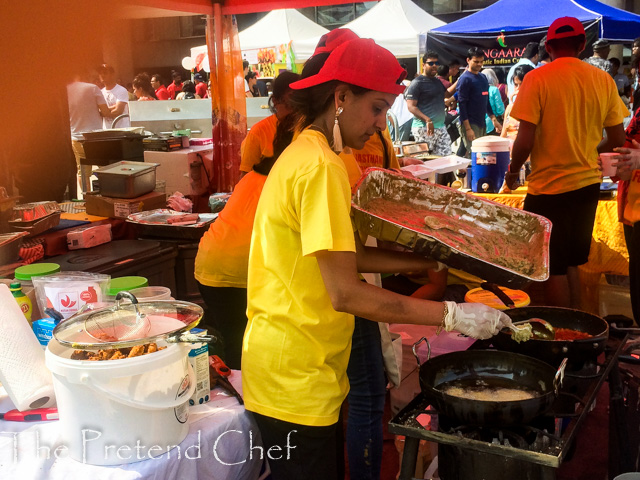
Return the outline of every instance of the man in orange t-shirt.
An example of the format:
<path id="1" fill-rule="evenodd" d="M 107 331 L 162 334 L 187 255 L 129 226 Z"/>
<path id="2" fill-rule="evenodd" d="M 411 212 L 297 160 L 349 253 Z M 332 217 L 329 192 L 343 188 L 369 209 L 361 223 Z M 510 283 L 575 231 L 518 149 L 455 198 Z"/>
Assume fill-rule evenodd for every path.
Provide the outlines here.
<path id="1" fill-rule="evenodd" d="M 628 111 L 618 95 L 617 88 L 611 76 L 599 69 L 579 60 L 578 55 L 584 50 L 586 38 L 583 24 L 575 17 L 563 17 L 554 21 L 549 28 L 545 47 L 553 61 L 528 73 L 523 81 L 510 115 L 521 122 L 512 151 L 512 161 L 504 180 L 511 190 L 517 186 L 520 169 L 530 154 L 532 171 L 528 178 L 528 191 L 524 205 L 525 210 L 547 217 L 553 224 L 550 241 L 550 278 L 544 284 L 546 305 L 580 308 L 580 287 L 577 266 L 587 263 L 598 200 L 601 175 L 597 162 L 598 152 L 608 152 L 621 145 L 625 139 L 622 122 Z M 603 127 L 607 135 L 602 138 Z"/>

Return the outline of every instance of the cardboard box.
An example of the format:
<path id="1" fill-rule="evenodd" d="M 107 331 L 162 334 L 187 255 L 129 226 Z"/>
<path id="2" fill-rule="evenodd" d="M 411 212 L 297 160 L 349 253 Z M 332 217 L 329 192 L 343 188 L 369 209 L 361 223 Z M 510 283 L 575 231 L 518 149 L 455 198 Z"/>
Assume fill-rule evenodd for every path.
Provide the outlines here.
<path id="1" fill-rule="evenodd" d="M 85 196 L 86 214 L 114 218 L 126 218 L 131 214 L 144 211 L 162 208 L 166 208 L 166 194 L 161 192 L 154 191 L 136 198 L 127 199 L 106 197 L 98 194 L 88 193 Z"/>

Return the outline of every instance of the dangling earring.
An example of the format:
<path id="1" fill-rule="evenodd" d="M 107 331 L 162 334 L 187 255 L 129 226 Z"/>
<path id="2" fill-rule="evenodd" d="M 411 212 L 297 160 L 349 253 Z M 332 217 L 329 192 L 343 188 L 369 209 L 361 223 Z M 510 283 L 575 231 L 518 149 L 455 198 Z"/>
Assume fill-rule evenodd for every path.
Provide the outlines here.
<path id="1" fill-rule="evenodd" d="M 335 114 L 335 120 L 333 128 L 333 137 L 332 148 L 335 152 L 340 153 L 343 149 L 343 143 L 339 123 L 338 117 L 343 111 L 343 107 L 338 107 Z"/>

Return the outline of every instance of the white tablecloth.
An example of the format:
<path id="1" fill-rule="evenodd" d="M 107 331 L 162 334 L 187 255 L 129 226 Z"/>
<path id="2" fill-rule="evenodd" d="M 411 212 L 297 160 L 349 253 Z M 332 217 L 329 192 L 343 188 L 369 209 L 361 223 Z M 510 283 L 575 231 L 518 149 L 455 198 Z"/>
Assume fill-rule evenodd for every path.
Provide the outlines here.
<path id="1" fill-rule="evenodd" d="M 88 480 L 179 479 L 252 480 L 266 478 L 259 449 L 255 448 L 250 452 L 250 442 L 254 447 L 262 445 L 260 433 L 242 406 L 219 387 L 212 391 L 212 400 L 206 404 L 190 407 L 189 433 L 178 449 L 174 449 L 159 457 L 135 463 L 116 466 L 97 466 L 84 464 L 67 457 L 62 448 L 56 453 L 56 448 L 63 446 L 57 421 L 39 422 L 9 422 L 0 420 L 0 479 L 84 479 Z M 4 389 L 0 387 L 0 412 L 5 412 L 14 408 Z M 236 389 L 241 392 L 240 372 L 233 371 L 230 380 Z"/>

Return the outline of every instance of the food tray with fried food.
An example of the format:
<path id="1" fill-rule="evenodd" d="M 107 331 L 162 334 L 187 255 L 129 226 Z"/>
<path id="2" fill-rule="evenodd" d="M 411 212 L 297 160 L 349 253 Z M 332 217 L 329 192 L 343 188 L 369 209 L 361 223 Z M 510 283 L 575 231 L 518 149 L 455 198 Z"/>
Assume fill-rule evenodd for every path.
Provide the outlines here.
<path id="1" fill-rule="evenodd" d="M 532 281 L 545 281 L 549 275 L 549 242 L 551 222 L 546 218 L 452 189 L 377 168 L 367 170 L 359 182 L 352 200 L 352 212 L 357 229 L 380 240 L 395 242 L 415 252 L 438 260 L 450 267 L 462 270 L 494 283 L 515 288 L 522 288 Z"/>
<path id="2" fill-rule="evenodd" d="M 218 214 L 206 213 L 202 213 L 188 214 L 167 209 L 156 209 L 132 214 L 127 217 L 127 221 L 133 224 L 136 229 L 138 235 L 145 236 L 186 239 L 198 240 L 206 231 L 212 222 L 217 218 Z"/>
<path id="3" fill-rule="evenodd" d="M 59 205 L 54 201 L 45 201 L 41 202 L 37 202 L 20 204 L 13 206 L 13 217 L 10 223 L 16 225 L 28 226 L 43 218 L 61 211 Z"/>

